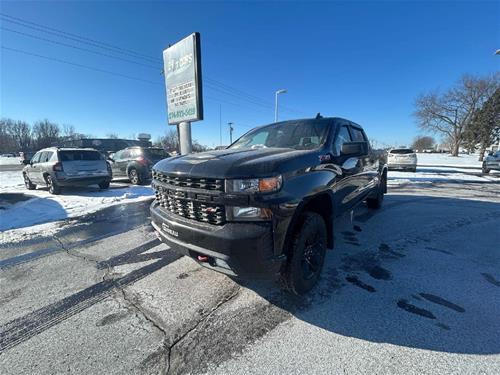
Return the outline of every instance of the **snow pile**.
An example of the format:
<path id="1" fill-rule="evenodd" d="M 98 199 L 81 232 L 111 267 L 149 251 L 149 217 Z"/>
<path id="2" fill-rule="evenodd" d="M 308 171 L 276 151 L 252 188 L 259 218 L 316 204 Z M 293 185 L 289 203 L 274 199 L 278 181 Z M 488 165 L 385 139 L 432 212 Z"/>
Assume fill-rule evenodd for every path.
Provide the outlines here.
<path id="1" fill-rule="evenodd" d="M 458 182 L 466 183 L 469 182 L 480 183 L 495 182 L 499 181 L 498 175 L 490 174 L 492 175 L 481 175 L 480 171 L 476 173 L 465 173 L 460 170 L 456 170 L 444 168 L 438 168 L 418 167 L 416 173 L 399 171 L 388 171 L 388 184 L 391 185 L 410 182 L 415 183 Z"/>
<path id="2" fill-rule="evenodd" d="M 1 213 L 0 230 L 4 231 L 17 228 L 23 228 L 22 230 L 33 225 L 52 222 L 80 216 L 97 211 L 110 206 L 152 199 L 154 193 L 150 186 L 135 186 L 127 184 L 113 182 L 108 190 L 100 190 L 96 187 L 69 188 L 63 189 L 62 195 L 51 195 L 45 188 L 40 188 L 30 191 L 25 189 L 22 176 L 20 171 L 0 172 L 0 203 L 3 193 L 23 193 L 32 199 L 4 204 Z"/>

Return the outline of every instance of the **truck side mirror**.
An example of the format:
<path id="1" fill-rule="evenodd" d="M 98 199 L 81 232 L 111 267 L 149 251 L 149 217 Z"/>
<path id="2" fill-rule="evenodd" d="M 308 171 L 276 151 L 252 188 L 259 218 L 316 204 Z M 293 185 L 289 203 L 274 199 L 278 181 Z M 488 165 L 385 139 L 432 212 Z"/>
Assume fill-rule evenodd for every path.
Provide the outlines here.
<path id="1" fill-rule="evenodd" d="M 350 156 L 360 156 L 367 155 L 368 153 L 368 147 L 366 142 L 348 142 L 350 143 L 346 143 L 342 144 L 341 151 L 341 155 Z"/>

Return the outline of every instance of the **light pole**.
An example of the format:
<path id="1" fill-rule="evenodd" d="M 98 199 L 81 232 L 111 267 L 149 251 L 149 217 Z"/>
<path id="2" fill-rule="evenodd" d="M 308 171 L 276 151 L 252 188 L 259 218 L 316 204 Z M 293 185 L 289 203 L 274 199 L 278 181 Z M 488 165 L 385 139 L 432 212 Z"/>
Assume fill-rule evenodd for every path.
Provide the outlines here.
<path id="1" fill-rule="evenodd" d="M 279 121 L 278 120 L 278 95 L 284 93 L 288 92 L 287 91 L 286 89 L 281 89 L 275 92 L 275 122 Z"/>
<path id="2" fill-rule="evenodd" d="M 235 123 L 231 122 L 228 122 L 230 137 L 230 144 L 234 143 L 232 141 L 232 135 L 234 128 L 231 126 Z"/>

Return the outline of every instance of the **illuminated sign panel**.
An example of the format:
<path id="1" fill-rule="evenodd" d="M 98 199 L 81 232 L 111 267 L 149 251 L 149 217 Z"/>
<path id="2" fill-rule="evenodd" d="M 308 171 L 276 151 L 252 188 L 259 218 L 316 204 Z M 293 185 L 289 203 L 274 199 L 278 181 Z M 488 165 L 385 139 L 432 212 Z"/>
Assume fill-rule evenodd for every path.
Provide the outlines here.
<path id="1" fill-rule="evenodd" d="M 166 84 L 168 116 L 168 123 L 173 125 L 182 122 L 191 122 L 203 119 L 203 111 L 201 73 L 200 33 L 194 33 L 163 51 L 164 69 Z"/>

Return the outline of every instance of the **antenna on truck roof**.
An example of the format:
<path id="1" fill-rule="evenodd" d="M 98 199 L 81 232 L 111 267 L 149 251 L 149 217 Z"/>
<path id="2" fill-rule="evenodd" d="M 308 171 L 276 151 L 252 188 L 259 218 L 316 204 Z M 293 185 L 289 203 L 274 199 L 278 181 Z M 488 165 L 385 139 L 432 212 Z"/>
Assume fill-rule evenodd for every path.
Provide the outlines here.
<path id="1" fill-rule="evenodd" d="M 324 117 L 319 113 L 321 112 L 318 112 L 315 118 L 316 119 L 320 119 Z"/>

